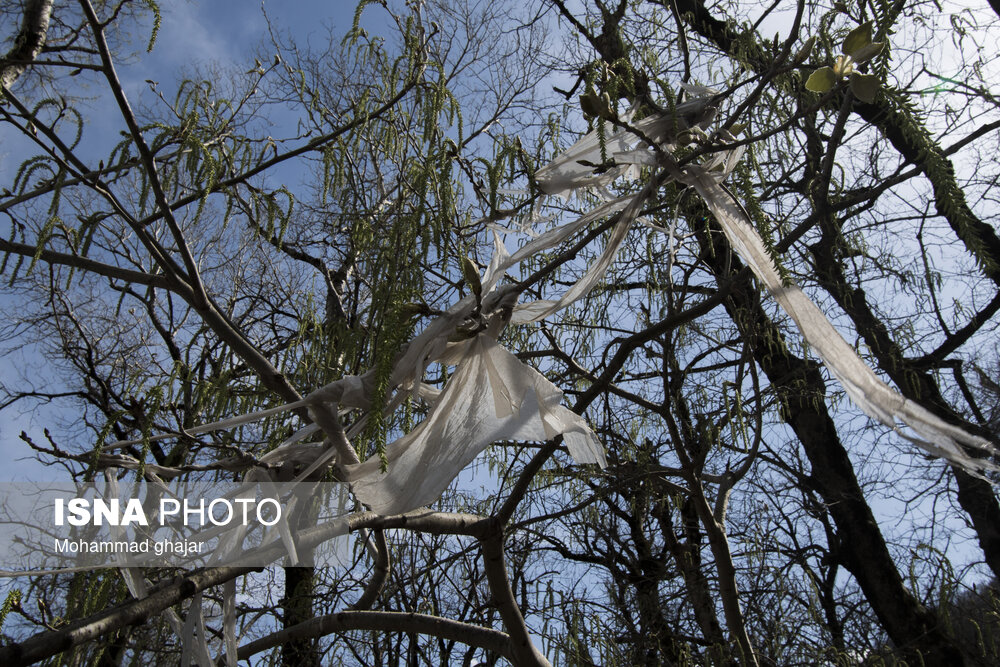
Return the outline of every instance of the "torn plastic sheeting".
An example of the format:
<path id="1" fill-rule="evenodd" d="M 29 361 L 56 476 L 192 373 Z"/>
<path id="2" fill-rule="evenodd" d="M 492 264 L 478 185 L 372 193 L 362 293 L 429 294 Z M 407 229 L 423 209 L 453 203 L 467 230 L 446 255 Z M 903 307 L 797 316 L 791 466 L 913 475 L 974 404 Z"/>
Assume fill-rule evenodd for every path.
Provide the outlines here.
<path id="1" fill-rule="evenodd" d="M 466 355 L 425 423 L 385 448 L 391 469 L 382 474 L 380 458 L 349 467 L 358 497 L 380 512 L 408 510 L 435 500 L 462 468 L 490 443 L 502 439 L 547 440 L 561 433 L 571 453 L 580 463 L 605 463 L 603 450 L 584 420 L 559 404 L 563 394 L 535 371 L 498 347 L 495 342 L 485 347 L 481 342 L 467 344 Z M 637 193 L 612 199 L 578 216 L 576 220 L 543 233 L 511 255 L 496 235 L 496 250 L 482 282 L 489 293 L 483 303 L 486 312 L 508 296 L 494 288 L 507 269 L 535 254 L 558 245 L 596 219 L 625 210 L 598 261 L 557 301 L 540 301 L 515 307 L 514 322 L 536 321 L 554 313 L 587 294 L 602 279 L 650 191 L 648 187 Z M 393 369 L 389 386 L 396 391 L 389 408 L 419 389 L 425 367 L 449 353 L 447 338 L 475 305 L 468 296 L 435 320 L 409 343 Z M 600 143 L 595 132 L 581 139 L 570 151 L 537 174 L 544 190 L 551 191 L 555 180 L 573 189 L 608 184 L 619 172 L 593 175 L 592 168 L 581 169 L 576 160 L 594 159 Z M 371 372 L 359 377 L 347 377 L 324 386 L 297 403 L 220 423 L 228 426 L 295 407 L 324 403 L 338 407 L 369 407 Z M 692 102 L 672 117 L 651 117 L 636 124 L 650 140 L 660 140 L 686 126 L 682 113 L 705 115 L 706 109 L 702 102 Z M 492 418 L 479 425 L 467 419 L 478 411 L 476 383 L 493 393 Z M 634 154 L 628 147 L 640 140 L 634 132 L 620 131 L 611 141 L 615 154 L 625 160 Z M 317 431 L 314 425 L 303 429 L 266 457 L 272 463 L 291 455 L 295 442 Z M 456 427 L 455 414 L 465 415 L 464 429 L 454 438 L 443 437 L 431 448 L 426 437 Z M 407 463 L 433 468 L 433 472 L 419 482 L 405 482 Z M 310 470 L 333 453 L 328 451 L 315 460 Z M 489 381 L 481 384 L 484 369 Z"/>
<path id="2" fill-rule="evenodd" d="M 588 294 L 603 278 L 618 252 L 632 224 L 650 193 L 651 188 L 647 187 L 629 199 L 620 219 L 616 224 L 602 254 L 593 262 L 584 275 L 575 283 L 557 301 L 540 300 L 515 307 L 510 322 L 517 324 L 538 321 L 559 311 Z"/>
<path id="3" fill-rule="evenodd" d="M 390 390 L 404 389 L 394 397 L 393 404 L 398 403 L 420 387 L 420 381 L 427 366 L 444 355 L 448 345 L 448 337 L 475 306 L 474 298 L 468 296 L 452 306 L 447 312 L 439 316 L 408 343 L 395 365 L 389 381 Z M 500 238 L 496 237 L 497 248 L 483 280 L 484 290 L 488 292 L 483 305 L 487 312 L 510 295 L 494 288 L 506 271 L 528 257 L 558 245 L 591 222 L 625 209 L 637 195 L 629 195 L 603 203 L 566 224 L 548 230 L 514 253 L 509 255 Z M 298 408 L 320 404 L 333 405 L 342 411 L 346 408 L 368 408 L 374 372 L 370 371 L 361 376 L 346 376 L 315 390 L 300 401 L 192 428 L 187 432 L 195 434 L 231 427 Z M 305 438 L 320 431 L 316 424 L 308 424 L 260 460 L 265 463 L 278 463 L 293 455 L 292 447 Z M 533 312 L 527 310 L 523 322 L 539 319 L 537 306 Z M 109 444 L 105 449 L 137 443 L 142 440 L 128 440 Z M 174 433 L 152 437 L 156 440 L 177 437 Z M 137 462 L 119 461 L 119 465 L 137 466 Z M 590 284 L 601 277 L 591 272 Z M 178 471 L 164 469 L 162 473 L 176 475 Z M 574 290 L 581 296 L 585 293 L 575 286 Z M 548 306 L 539 306 L 549 312 L 555 312 Z M 520 308 L 533 308 L 532 304 L 526 304 Z"/>
<path id="4" fill-rule="evenodd" d="M 671 176 L 680 183 L 693 187 L 704 200 L 720 223 L 733 248 L 797 324 L 804 337 L 816 350 L 822 360 L 858 407 L 867 415 L 898 431 L 897 419 L 912 428 L 921 438 L 900 434 L 935 456 L 943 456 L 955 464 L 979 476 L 978 469 L 1000 469 L 990 462 L 970 457 L 961 445 L 967 445 L 993 453 L 997 451 L 991 443 L 943 421 L 918 404 L 906 398 L 884 383 L 843 339 L 819 308 L 796 286 L 783 285 L 759 235 L 718 182 L 732 171 L 745 149 L 739 148 L 719 152 L 702 165 L 688 165 L 682 170 L 672 165 Z M 627 147 L 635 133 L 623 130 L 613 136 L 614 143 L 606 143 L 605 155 L 614 145 L 617 167 L 599 174 L 584 174 L 586 166 L 600 161 L 602 152 L 596 131 L 589 134 L 537 174 L 543 191 L 564 196 L 574 189 L 606 185 L 624 172 L 624 165 L 670 163 L 641 145 L 630 151 Z M 648 117 L 635 125 L 641 132 L 654 134 L 649 139 L 661 144 L 677 134 L 670 129 L 682 115 L 678 106 L 678 114 Z M 540 302 L 519 306 L 522 311 L 536 311 L 539 319 L 556 310 L 559 302 Z M 706 112 L 705 100 L 694 100 L 691 105 L 701 105 Z M 707 119 L 703 118 L 692 122 L 704 127 Z M 664 152 L 673 148 L 669 143 L 660 147 Z M 514 321 L 524 321 L 524 316 L 515 315 Z M 591 287 L 597 280 L 587 280 Z"/>
<path id="5" fill-rule="evenodd" d="M 537 171 L 535 177 L 543 192 L 567 198 L 576 190 L 606 185 L 622 175 L 630 174 L 635 175 L 636 158 L 609 167 L 598 173 L 594 169 L 603 162 L 603 157 L 615 159 L 644 150 L 633 148 L 648 139 L 661 147 L 668 148 L 674 138 L 692 127 L 707 127 L 715 114 L 715 108 L 708 106 L 708 98 L 699 98 L 677 105 L 673 113 L 655 114 L 632 124 L 629 129 L 621 129 L 606 137 L 601 148 L 601 131 L 595 130 L 587 134 L 548 164 Z M 629 115 L 622 119 L 628 123 Z"/>
<path id="6" fill-rule="evenodd" d="M 223 584 L 223 601 L 223 637 L 226 667 L 237 667 L 238 643 L 236 632 L 236 618 L 235 609 L 236 583 L 235 579 L 230 579 Z"/>
<path id="7" fill-rule="evenodd" d="M 207 644 L 205 627 L 202 608 L 202 592 L 198 592 L 193 597 L 189 606 L 183 628 L 181 657 L 180 665 L 191 665 L 193 661 L 201 667 L 214 667 Z"/>
<path id="8" fill-rule="evenodd" d="M 729 195 L 712 176 L 699 167 L 689 165 L 684 172 L 675 171 L 676 180 L 694 188 L 705 201 L 735 250 L 767 288 L 769 292 L 796 323 L 805 340 L 811 345 L 854 403 L 867 415 L 898 431 L 897 419 L 914 430 L 921 439 L 899 432 L 907 439 L 935 456 L 943 456 L 954 464 L 980 477 L 979 469 L 1000 470 L 997 466 L 985 460 L 970 457 L 963 448 L 963 444 L 996 454 L 997 450 L 990 442 L 942 420 L 922 406 L 906 398 L 884 383 L 843 338 L 819 308 L 796 285 L 784 285 L 758 233 Z"/>
<path id="9" fill-rule="evenodd" d="M 495 235 L 496 246 L 493 258 L 482 281 L 484 291 L 489 292 L 499 281 L 506 271 L 530 256 L 557 246 L 592 222 L 625 209 L 633 200 L 636 195 L 631 194 L 607 201 L 580 215 L 573 221 L 551 229 L 539 235 L 530 242 L 513 253 L 509 254 L 499 237 Z"/>
<path id="10" fill-rule="evenodd" d="M 380 472 L 381 461 L 377 455 L 358 465 L 346 466 L 355 496 L 379 514 L 401 513 L 435 501 L 462 469 L 491 443 L 504 440 L 545 441 L 561 434 L 576 462 L 606 465 L 603 449 L 583 418 L 561 405 L 562 392 L 536 371 L 522 362 L 487 335 L 483 334 L 467 342 L 457 368 L 428 418 L 414 429 L 386 448 L 388 470 Z"/>
<path id="11" fill-rule="evenodd" d="M 594 220 L 625 210 L 598 262 L 557 302 L 539 301 L 514 307 L 513 320 L 519 322 L 535 321 L 555 312 L 589 292 L 605 273 L 648 193 L 645 189 L 641 192 L 609 201 L 581 215 L 573 221 L 543 233 L 511 256 L 499 236 L 495 234 L 495 251 L 482 282 L 487 294 L 483 302 L 484 311 L 491 312 L 515 295 L 507 289 L 494 289 L 508 268 L 539 252 L 556 246 Z M 408 344 L 395 366 L 390 379 L 390 389 L 398 390 L 389 406 L 390 410 L 405 397 L 426 392 L 420 381 L 427 366 L 434 361 L 441 361 L 454 354 L 455 345 L 447 342 L 456 325 L 475 307 L 472 298 L 466 297 L 436 319 Z M 584 428 L 569 431 L 564 440 L 575 458 L 582 463 L 604 461 L 603 450 L 582 419 L 573 415 Z M 542 419 L 552 434 L 563 433 L 559 425 L 574 421 L 569 410 L 561 406 L 549 406 Z M 313 392 L 304 402 L 334 402 L 341 395 L 340 384 L 346 381 L 346 377 Z M 412 436 L 408 434 L 386 446 L 386 455 L 390 462 L 396 458 L 395 453 L 411 446 Z M 361 464 L 350 477 L 356 490 L 363 482 L 361 474 L 372 474 L 381 467 L 381 458 L 376 469 L 367 462 Z M 313 425 L 282 444 L 289 446 L 302 437 L 319 429 Z M 449 481 L 490 442 L 486 442 L 454 470 Z M 369 374 L 353 380 L 356 393 L 361 396 Z M 281 461 L 286 451 L 280 447 L 266 456 L 271 461 Z M 430 502 L 432 498 L 396 511 L 406 511 Z M 440 407 L 439 399 L 427 420 L 431 421 Z M 454 448 L 461 461 L 463 444 L 459 442 Z M 302 475 L 312 471 L 324 459 L 318 459 Z M 595 447 L 599 450 L 599 454 L 585 454 Z M 464 359 L 455 365 L 461 366 L 469 360 Z M 452 446 L 445 441 L 440 447 Z M 454 376 L 448 386 L 455 382 Z M 446 482 L 437 495 L 446 487 Z"/>
<path id="12" fill-rule="evenodd" d="M 130 594 L 137 600 L 142 599 L 148 596 L 149 590 L 144 577 L 142 569 L 129 567 L 119 567 L 118 569 Z M 104 471 L 107 499 L 118 499 L 120 495 L 116 468 L 109 468 Z M 183 639 L 183 625 L 178 615 L 174 609 L 167 609 L 166 617 L 173 631 L 179 639 Z M 123 533 L 121 526 L 114 524 L 108 524 L 113 539 L 118 540 Z M 157 486 L 163 486 L 161 481 Z"/>

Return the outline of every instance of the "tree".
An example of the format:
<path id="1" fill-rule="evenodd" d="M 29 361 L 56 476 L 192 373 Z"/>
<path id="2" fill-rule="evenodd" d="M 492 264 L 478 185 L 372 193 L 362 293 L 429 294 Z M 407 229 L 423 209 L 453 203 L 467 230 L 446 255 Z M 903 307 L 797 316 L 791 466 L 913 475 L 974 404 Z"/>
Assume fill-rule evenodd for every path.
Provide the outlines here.
<path id="1" fill-rule="evenodd" d="M 975 576 L 1000 575 L 1000 509 L 990 480 L 995 478 L 989 347 L 1000 306 L 1000 244 L 994 223 L 996 110 L 988 75 L 992 13 L 880 2 L 798 4 L 785 13 L 727 2 L 598 2 L 579 9 L 557 0 L 529 10 L 497 3 L 361 3 L 351 28 L 315 49 L 274 27 L 248 70 L 148 83 L 139 105 L 119 73 L 139 31 L 153 48 L 161 17 L 155 3 L 26 2 L 7 25 L 0 123 L 33 148 L 4 188 L 3 274 L 18 303 L 4 335 L 11 345 L 33 344 L 58 380 L 6 386 L 3 407 L 60 405 L 43 434 L 22 434 L 26 445 L 76 478 L 266 474 L 272 477 L 326 475 L 350 482 L 360 504 L 346 522 L 357 540 L 353 565 L 339 569 L 219 567 L 185 573 L 108 571 L 37 578 L 6 606 L 4 661 L 121 664 L 170 654 L 184 662 L 273 654 L 285 664 L 511 661 L 516 664 L 855 664 L 869 659 L 955 666 L 990 655 L 942 610 L 963 608 Z M 113 100 L 122 133 L 105 147 L 92 147 L 82 82 Z M 230 429 L 200 431 L 203 424 L 284 404 L 294 407 Z M 968 573 L 951 564 L 954 527 L 979 548 Z M 443 486 L 489 442 L 472 483 Z M 414 450 L 437 458 L 418 475 L 406 474 Z M 951 60 L 930 57 L 950 42 Z M 303 444 L 286 444 L 307 423 Z"/>

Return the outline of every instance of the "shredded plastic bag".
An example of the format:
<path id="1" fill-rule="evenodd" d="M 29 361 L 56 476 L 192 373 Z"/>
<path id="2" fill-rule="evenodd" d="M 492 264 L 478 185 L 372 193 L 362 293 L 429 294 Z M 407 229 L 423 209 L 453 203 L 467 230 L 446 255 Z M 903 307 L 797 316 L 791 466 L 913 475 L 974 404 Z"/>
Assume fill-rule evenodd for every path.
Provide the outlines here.
<path id="1" fill-rule="evenodd" d="M 500 441 L 548 440 L 560 434 L 577 462 L 606 465 L 603 449 L 583 418 L 561 405 L 561 391 L 496 343 L 503 311 L 509 311 L 511 323 L 520 324 L 549 317 L 587 294 L 601 282 L 643 206 L 655 192 L 656 181 L 651 179 L 639 192 L 615 198 L 605 190 L 617 177 L 636 177 L 642 164 L 697 191 L 717 218 L 734 249 L 798 326 L 804 337 L 863 412 L 898 431 L 897 420 L 913 429 L 920 438 L 902 434 L 926 451 L 976 475 L 983 469 L 998 469 L 993 464 L 967 455 L 965 445 L 996 454 L 993 444 L 946 423 L 889 387 L 863 362 L 814 303 L 796 286 L 783 285 L 758 233 L 721 184 L 740 159 L 743 149 L 719 150 L 700 164 L 677 165 L 672 151 L 702 136 L 714 117 L 715 110 L 704 96 L 678 105 L 674 110 L 642 119 L 627 129 L 620 128 L 602 141 L 596 129 L 535 174 L 542 192 L 563 197 L 589 189 L 603 193 L 604 202 L 567 223 L 531 237 L 531 241 L 511 255 L 494 225 L 494 254 L 483 278 L 482 314 L 494 314 L 492 329 L 460 344 L 448 343 L 457 326 L 472 316 L 476 302 L 468 296 L 431 322 L 398 356 L 389 381 L 388 411 L 398 408 L 407 398 L 421 396 L 433 406 L 424 422 L 385 447 L 386 471 L 380 456 L 351 466 L 341 461 L 358 499 L 380 513 L 404 512 L 434 501 L 466 465 L 490 443 Z M 506 271 L 533 255 L 560 245 L 592 222 L 611 215 L 619 216 L 601 255 L 559 299 L 516 304 L 517 295 L 509 286 L 497 287 Z M 299 402 L 189 430 L 192 434 L 235 425 L 293 408 L 326 405 L 341 412 L 351 409 L 370 410 L 375 376 L 372 371 L 360 377 L 346 377 L 317 390 Z M 315 457 L 303 476 L 332 461 L 336 452 L 305 447 L 297 443 L 320 430 L 310 424 L 265 457 L 269 464 Z M 457 366 L 452 377 L 440 394 L 421 384 L 426 369 L 434 361 Z M 352 438 L 364 426 L 365 416 L 346 434 Z M 723 131 L 719 138 L 733 139 Z"/>
<path id="2" fill-rule="evenodd" d="M 906 398 L 883 382 L 843 338 L 820 309 L 796 285 L 784 285 L 758 233 L 732 198 L 709 173 L 696 167 L 690 167 L 676 176 L 679 181 L 693 187 L 705 201 L 735 250 L 775 299 L 796 323 L 803 336 L 812 347 L 855 404 L 867 415 L 894 429 L 906 438 L 932 455 L 945 458 L 955 465 L 981 478 L 980 469 L 1000 470 L 997 466 L 988 461 L 969 456 L 962 445 L 996 454 L 996 450 L 990 442 L 944 421 L 920 405 Z M 920 437 L 913 437 L 899 430 L 897 420 L 913 429 Z"/>
<path id="3" fill-rule="evenodd" d="M 383 515 L 403 512 L 435 501 L 463 468 L 491 443 L 502 441 L 548 441 L 561 434 L 571 454 L 578 463 L 596 463 L 602 467 L 606 465 L 604 450 L 583 418 L 561 405 L 562 392 L 539 373 L 519 360 L 488 335 L 481 335 L 465 343 L 456 362 L 457 367 L 428 418 L 407 434 L 387 447 L 388 469 L 382 473 L 380 457 L 373 457 L 360 464 L 347 467 L 348 477 L 359 500 Z"/>

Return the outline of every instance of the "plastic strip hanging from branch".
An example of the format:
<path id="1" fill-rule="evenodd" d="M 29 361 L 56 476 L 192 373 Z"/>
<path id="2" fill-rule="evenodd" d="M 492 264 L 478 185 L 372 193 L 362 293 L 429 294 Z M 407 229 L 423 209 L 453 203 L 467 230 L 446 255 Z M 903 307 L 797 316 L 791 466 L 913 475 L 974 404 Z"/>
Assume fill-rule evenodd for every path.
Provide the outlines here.
<path id="1" fill-rule="evenodd" d="M 742 154 L 742 149 L 719 151 L 707 163 L 679 168 L 669 155 L 674 148 L 672 137 L 690 125 L 704 127 L 713 115 L 710 107 L 698 109 L 699 99 L 686 104 L 686 114 L 652 116 L 636 123 L 637 134 L 659 143 L 659 153 L 647 150 L 648 146 L 630 149 L 622 131 L 607 141 L 617 149 L 613 154 L 616 168 L 598 175 L 580 168 L 600 160 L 600 149 L 596 136 L 587 136 L 538 173 L 544 191 L 565 196 L 576 188 L 605 185 L 617 176 L 626 174 L 627 164 L 663 164 L 673 179 L 694 189 L 705 202 L 722 227 L 733 248 L 797 325 L 804 338 L 816 351 L 833 376 L 842 384 L 852 400 L 864 413 L 886 425 L 934 456 L 941 457 L 977 476 L 985 469 L 1000 470 L 991 462 L 970 456 L 965 449 L 966 445 L 995 455 L 998 451 L 990 442 L 942 420 L 917 403 L 906 398 L 883 382 L 847 343 L 817 306 L 796 285 L 784 285 L 761 238 L 741 209 L 720 184 L 735 166 Z M 913 429 L 920 437 L 914 437 L 899 430 L 897 420 Z"/>
<path id="2" fill-rule="evenodd" d="M 586 295 L 605 275 L 638 213 L 655 188 L 650 184 L 639 192 L 607 201 L 567 223 L 540 234 L 511 256 L 499 236 L 495 233 L 496 251 L 482 281 L 484 293 L 482 312 L 493 315 L 489 330 L 458 344 L 447 340 L 459 323 L 470 316 L 476 304 L 469 296 L 430 323 L 397 358 L 389 384 L 394 393 L 388 409 L 398 407 L 406 397 L 423 394 L 422 376 L 430 362 L 453 363 L 458 367 L 442 392 L 433 400 L 429 417 L 412 431 L 386 446 L 387 468 L 384 473 L 378 456 L 345 469 L 359 500 L 382 513 L 404 512 L 434 501 L 463 468 L 490 443 L 505 440 L 549 440 L 561 435 L 575 461 L 606 466 L 603 448 L 582 417 L 561 406 L 562 392 L 537 372 L 498 345 L 496 337 L 505 323 L 505 311 L 515 323 L 536 321 L 553 314 Z M 594 175 L 592 166 L 582 165 L 600 145 L 596 133 L 590 133 L 536 176 L 545 192 L 565 195 L 574 190 L 604 186 L 620 175 L 636 172 L 636 165 L 650 160 L 637 158 L 636 145 L 642 141 L 666 141 L 697 123 L 707 123 L 715 112 L 701 99 L 679 106 L 677 116 L 649 118 L 636 123 L 635 130 L 621 130 L 609 138 L 610 158 L 622 164 Z M 592 222 L 611 215 L 620 216 L 603 251 L 582 277 L 557 300 L 544 300 L 514 306 L 517 295 L 508 287 L 496 287 L 506 271 L 531 256 L 557 246 Z M 353 408 L 370 409 L 372 372 L 359 377 L 348 377 L 325 386 L 296 403 L 191 429 L 191 434 L 234 426 L 299 407 L 323 404 L 342 410 Z M 264 457 L 272 464 L 303 454 L 296 444 L 319 429 L 310 425 Z M 303 476 L 332 459 L 332 452 L 325 452 L 315 459 Z"/>
<path id="3" fill-rule="evenodd" d="M 387 446 L 388 469 L 380 473 L 380 460 L 375 456 L 360 464 L 347 467 L 348 476 L 359 500 L 381 514 L 400 513 L 432 502 L 437 499 L 462 469 L 490 444 L 499 441 L 546 441 L 561 435 L 576 462 L 606 465 L 604 450 L 583 418 L 561 405 L 562 392 L 540 374 L 500 346 L 491 335 L 480 335 L 457 346 L 441 363 L 454 363 L 457 367 L 427 418 L 406 435 Z"/>
<path id="4" fill-rule="evenodd" d="M 1000 470 L 997 466 L 988 461 L 970 456 L 963 447 L 968 446 L 993 454 L 998 452 L 991 442 L 944 421 L 919 404 L 906 398 L 883 382 L 843 338 L 824 314 L 798 286 L 783 284 L 760 236 L 746 216 L 712 174 L 696 165 L 674 173 L 677 180 L 694 188 L 703 199 L 719 223 L 733 248 L 797 325 L 804 338 L 812 347 L 855 404 L 867 415 L 894 429 L 904 437 L 934 456 L 945 458 L 955 465 L 981 478 L 981 470 Z M 914 437 L 900 431 L 897 420 L 914 430 L 921 437 Z"/>
<path id="5" fill-rule="evenodd" d="M 673 179 L 694 189 L 704 201 L 719 223 L 733 248 L 797 325 L 803 336 L 860 409 L 934 456 L 941 457 L 977 476 L 984 470 L 1000 470 L 994 463 L 968 455 L 965 446 L 995 455 L 998 451 L 992 443 L 944 421 L 917 403 L 906 398 L 883 382 L 842 337 L 823 313 L 798 286 L 783 283 L 761 237 L 731 196 L 720 184 L 731 172 L 742 155 L 743 149 L 721 150 L 703 164 L 691 164 L 679 169 L 670 154 L 674 148 L 669 129 L 681 130 L 674 115 L 665 114 L 644 119 L 636 124 L 640 134 L 659 143 L 660 152 L 647 151 L 648 146 L 614 152 L 619 171 L 598 176 L 583 173 L 578 167 L 601 159 L 596 137 L 585 137 L 549 166 L 539 171 L 540 179 L 552 172 L 549 183 L 543 185 L 547 192 L 563 195 L 577 187 L 608 184 L 609 180 L 623 173 L 626 164 L 659 164 L 665 166 Z M 698 111 L 697 100 L 688 103 L 686 119 L 704 128 L 712 116 L 711 107 Z M 916 431 L 918 438 L 899 430 L 898 421 Z M 619 147 L 623 144 L 620 133 L 609 140 Z"/>
<path id="6" fill-rule="evenodd" d="M 345 468 L 358 499 L 380 513 L 404 512 L 436 500 L 458 473 L 490 443 L 503 440 L 547 440 L 561 434 L 577 462 L 605 464 L 603 449 L 582 418 L 561 406 L 561 391 L 495 342 L 508 311 L 512 323 L 532 322 L 550 316 L 586 294 L 602 279 L 642 207 L 656 187 L 652 180 L 641 192 L 608 200 L 572 221 L 537 236 L 511 255 L 494 229 L 495 252 L 483 280 L 482 314 L 492 316 L 489 330 L 459 343 L 448 341 L 458 325 L 471 316 L 477 304 L 470 295 L 431 322 L 404 349 L 395 362 L 390 381 L 389 411 L 399 407 L 407 397 L 422 396 L 432 405 L 428 417 L 413 430 L 386 446 L 387 469 L 383 472 L 380 456 Z M 707 128 L 716 113 L 705 98 L 679 104 L 673 112 L 651 116 L 606 138 L 603 152 L 596 131 L 587 135 L 535 175 L 544 193 L 566 197 L 587 188 L 604 188 L 620 176 L 637 176 L 639 164 L 664 167 L 672 178 L 698 192 L 722 226 L 733 247 L 791 317 L 848 394 L 865 413 L 896 429 L 896 419 L 913 428 L 922 438 L 907 437 L 935 456 L 942 456 L 972 472 L 992 465 L 966 455 L 963 444 L 994 452 L 990 443 L 944 422 L 891 389 L 875 375 L 799 288 L 783 284 L 758 234 L 719 183 L 731 172 L 743 151 L 722 149 L 702 164 L 678 168 L 670 156 L 679 144 L 689 144 L 693 132 Z M 505 272 L 525 259 L 559 245 L 593 221 L 612 215 L 620 216 L 599 259 L 560 298 L 515 305 L 517 295 L 508 287 L 496 287 Z M 359 377 L 347 377 L 319 389 L 297 403 L 200 427 L 193 433 L 236 424 L 297 407 L 327 405 L 339 410 L 369 409 L 374 376 L 371 372 Z M 426 368 L 434 362 L 456 365 L 456 371 L 441 393 L 427 392 L 421 382 Z M 309 425 L 266 456 L 268 462 L 281 462 L 312 450 L 296 449 L 298 442 L 319 430 Z M 333 460 L 332 450 L 317 456 L 303 475 Z M 363 417 L 347 435 L 351 437 L 364 423 Z"/>

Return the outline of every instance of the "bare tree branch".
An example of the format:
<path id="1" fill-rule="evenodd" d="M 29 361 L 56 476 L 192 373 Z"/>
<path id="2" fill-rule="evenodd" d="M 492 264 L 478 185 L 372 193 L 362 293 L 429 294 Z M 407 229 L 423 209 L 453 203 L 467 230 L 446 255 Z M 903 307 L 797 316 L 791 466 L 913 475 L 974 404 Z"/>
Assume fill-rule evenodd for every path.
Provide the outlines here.
<path id="1" fill-rule="evenodd" d="M 246 660 L 259 653 L 295 640 L 318 638 L 329 634 L 359 630 L 414 633 L 423 634 L 459 642 L 485 650 L 509 660 L 515 660 L 508 635 L 498 631 L 444 618 L 419 613 L 380 611 L 368 611 L 354 610 L 321 616 L 272 634 L 239 647 L 238 660 Z"/>

